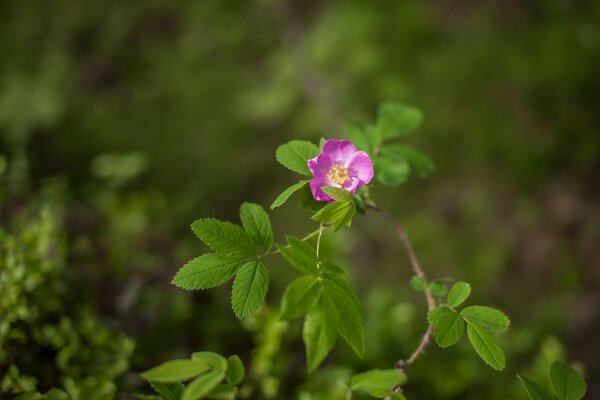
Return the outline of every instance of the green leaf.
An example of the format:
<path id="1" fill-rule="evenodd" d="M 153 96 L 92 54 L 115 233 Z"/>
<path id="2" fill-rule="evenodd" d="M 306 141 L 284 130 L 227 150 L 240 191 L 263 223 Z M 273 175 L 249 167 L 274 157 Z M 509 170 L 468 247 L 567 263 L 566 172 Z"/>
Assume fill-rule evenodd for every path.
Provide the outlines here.
<path id="1" fill-rule="evenodd" d="M 320 285 L 317 277 L 312 275 L 306 275 L 296 279 L 291 283 L 290 283 L 283 294 L 280 312 L 280 318 L 284 320 L 289 320 L 301 316 L 314 308 L 320 299 L 321 291 L 321 285 Z"/>
<path id="2" fill-rule="evenodd" d="M 318 201 L 314 199 L 310 186 L 307 185 L 301 189 L 299 194 L 300 202 L 303 208 L 315 212 L 330 204 L 326 201 Z"/>
<path id="3" fill-rule="evenodd" d="M 219 384 L 212 390 L 207 398 L 210 399 L 221 399 L 225 400 L 232 399 L 236 399 L 235 394 L 237 393 L 237 389 L 234 385 L 228 384 Z"/>
<path id="4" fill-rule="evenodd" d="M 343 126 L 343 130 L 346 136 L 357 148 L 359 150 L 370 152 L 371 148 L 371 144 L 369 138 L 360 126 L 356 124 L 350 122 L 346 122 Z"/>
<path id="5" fill-rule="evenodd" d="M 191 357 L 192 360 L 198 361 L 203 363 L 207 365 L 212 369 L 224 372 L 226 371 L 228 366 L 227 361 L 224 357 L 217 353 L 213 352 L 205 351 L 200 352 L 194 352 Z"/>
<path id="6" fill-rule="evenodd" d="M 585 395 L 587 388 L 586 382 L 581 374 L 574 369 L 569 367 L 561 361 L 556 361 L 551 365 L 550 372 L 550 377 L 556 394 L 559 400 L 580 400 Z"/>
<path id="7" fill-rule="evenodd" d="M 353 197 L 354 197 L 352 193 L 344 189 L 331 186 L 325 186 L 321 188 L 324 192 L 330 196 L 336 201 L 353 201 Z"/>
<path id="8" fill-rule="evenodd" d="M 323 295 L 320 300 L 316 308 L 308 313 L 306 317 L 303 329 L 303 338 L 305 343 L 306 351 L 307 367 L 309 373 L 316 369 L 334 346 L 338 332 L 338 325 L 340 321 L 340 315 L 333 301 L 327 296 Z"/>
<path id="9" fill-rule="evenodd" d="M 394 392 L 390 394 L 390 399 L 393 400 L 406 400 L 406 398 L 402 393 L 396 392 Z"/>
<path id="10" fill-rule="evenodd" d="M 164 400 L 179 400 L 181 397 L 186 387 L 181 383 L 162 383 L 153 381 L 149 381 L 150 385 L 161 395 Z"/>
<path id="11" fill-rule="evenodd" d="M 240 209 L 240 216 L 245 230 L 255 241 L 259 245 L 266 251 L 269 251 L 273 244 L 273 232 L 270 220 L 268 215 L 260 205 L 249 203 L 243 203 Z"/>
<path id="12" fill-rule="evenodd" d="M 496 331 L 506 331 L 510 324 L 509 318 L 502 312 L 496 309 L 484 306 L 475 305 L 464 308 L 461 312 L 461 316 L 470 323 Z"/>
<path id="13" fill-rule="evenodd" d="M 282 255 L 290 264 L 301 272 L 307 274 L 318 274 L 317 264 L 318 260 L 316 252 L 311 245 L 289 235 L 287 238 L 289 246 L 276 246 Z"/>
<path id="14" fill-rule="evenodd" d="M 438 297 L 442 297 L 446 295 L 447 291 L 447 285 L 444 283 L 440 281 L 435 280 L 429 284 L 427 290 L 434 296 Z"/>
<path id="15" fill-rule="evenodd" d="M 384 140 L 402 136 L 411 133 L 418 128 L 422 121 L 422 115 L 421 111 L 415 108 L 399 104 L 389 103 L 383 103 L 378 110 L 378 119 L 377 124 L 381 138 Z"/>
<path id="16" fill-rule="evenodd" d="M 432 174 L 435 169 L 435 164 L 423 153 L 411 147 L 397 144 L 387 144 L 380 147 L 381 154 L 391 159 L 398 161 L 407 161 L 420 177 L 426 177 Z"/>
<path id="17" fill-rule="evenodd" d="M 245 369 L 243 363 L 238 355 L 233 355 L 228 358 L 227 363 L 228 361 L 228 367 L 226 373 L 226 377 L 228 382 L 233 385 L 238 385 L 243 381 L 245 374 Z"/>
<path id="18" fill-rule="evenodd" d="M 242 266 L 236 275 L 232 290 L 232 307 L 235 314 L 240 320 L 252 314 L 263 304 L 268 288 L 268 275 L 266 267 L 262 261 L 258 260 L 252 260 Z"/>
<path id="19" fill-rule="evenodd" d="M 447 309 L 446 307 L 442 306 L 438 306 L 428 311 L 427 316 L 428 323 L 431 324 L 435 325 L 439 320 L 445 313 Z"/>
<path id="20" fill-rule="evenodd" d="M 389 187 L 396 187 L 402 183 L 405 182 L 409 175 L 410 169 L 408 162 L 404 161 L 399 161 L 388 158 L 384 156 L 380 156 L 374 159 L 374 170 L 376 179 L 383 185 Z"/>
<path id="21" fill-rule="evenodd" d="M 427 283 L 425 279 L 417 275 L 414 275 L 411 279 L 409 283 L 411 287 L 415 290 L 419 292 L 421 292 L 425 291 L 427 287 Z"/>
<path id="22" fill-rule="evenodd" d="M 465 327 L 465 323 L 457 312 L 444 307 L 438 307 L 434 313 L 430 316 L 427 317 L 434 320 L 434 326 L 433 333 L 436 341 L 440 347 L 445 348 L 456 344 L 461 338 L 464 332 Z"/>
<path id="23" fill-rule="evenodd" d="M 293 193 L 303 188 L 309 181 L 303 180 L 289 187 L 282 192 L 273 202 L 270 207 L 272 209 L 279 207 L 285 203 Z"/>
<path id="24" fill-rule="evenodd" d="M 354 391 L 363 391 L 373 396 L 381 398 L 391 393 L 393 387 L 402 384 L 406 381 L 406 375 L 403 373 L 395 369 L 389 369 L 385 370 L 373 370 L 354 375 L 351 380 L 351 389 Z"/>
<path id="25" fill-rule="evenodd" d="M 553 400 L 553 397 L 542 387 L 535 382 L 525 377 L 519 376 L 517 375 L 521 382 L 525 388 L 531 400 Z"/>
<path id="26" fill-rule="evenodd" d="M 232 223 L 210 218 L 196 220 L 192 225 L 192 230 L 201 240 L 215 251 L 215 252 L 235 258 L 242 258 L 252 256 L 256 254 L 255 244 L 252 238 L 239 226 Z"/>
<path id="27" fill-rule="evenodd" d="M 319 152 L 319 148 L 311 142 L 298 140 L 294 140 L 278 147 L 276 151 L 276 158 L 279 163 L 285 167 L 293 171 L 303 175 L 312 176 L 307 164 L 308 160 L 317 156 Z"/>
<path id="28" fill-rule="evenodd" d="M 346 277 L 346 271 L 342 268 L 333 262 L 329 260 L 322 260 L 320 263 L 321 268 L 320 269 L 321 274 L 326 278 L 334 279 L 340 279 L 344 280 Z"/>
<path id="29" fill-rule="evenodd" d="M 467 331 L 470 342 L 478 354 L 488 365 L 497 370 L 503 370 L 505 367 L 505 354 L 495 338 L 489 330 L 476 324 L 468 323 Z"/>
<path id="30" fill-rule="evenodd" d="M 206 371 L 210 368 L 207 364 L 199 361 L 186 359 L 180 359 L 176 360 L 171 360 L 150 369 L 140 374 L 145 380 L 161 383 L 174 383 L 184 381 L 192 378 Z"/>
<path id="31" fill-rule="evenodd" d="M 215 253 L 208 253 L 194 259 L 183 266 L 177 273 L 171 283 L 180 288 L 188 290 L 195 290 L 211 288 L 218 286 L 228 281 L 235 273 L 239 266 L 239 262 Z"/>
<path id="32" fill-rule="evenodd" d="M 222 381 L 225 375 L 223 371 L 210 371 L 197 378 L 188 385 L 181 399 L 182 400 L 196 400 L 204 398 L 207 395 Z"/>
<path id="33" fill-rule="evenodd" d="M 452 286 L 448 295 L 447 302 L 450 307 L 456 307 L 463 303 L 470 295 L 471 291 L 471 287 L 469 283 L 460 281 L 462 282 L 457 282 Z"/>
<path id="34" fill-rule="evenodd" d="M 333 300 L 340 314 L 341 318 L 338 328 L 338 331 L 342 337 L 351 347 L 360 358 L 364 357 L 365 348 L 364 327 L 363 314 L 360 302 L 358 298 L 350 286 L 338 275 L 329 275 L 324 278 L 325 291 Z"/>
<path id="35" fill-rule="evenodd" d="M 356 209 L 354 201 L 338 201 L 334 203 L 330 203 L 313 215 L 311 219 L 317 221 L 334 223 L 334 231 L 337 231 L 345 225 L 349 225 L 355 213 Z"/>

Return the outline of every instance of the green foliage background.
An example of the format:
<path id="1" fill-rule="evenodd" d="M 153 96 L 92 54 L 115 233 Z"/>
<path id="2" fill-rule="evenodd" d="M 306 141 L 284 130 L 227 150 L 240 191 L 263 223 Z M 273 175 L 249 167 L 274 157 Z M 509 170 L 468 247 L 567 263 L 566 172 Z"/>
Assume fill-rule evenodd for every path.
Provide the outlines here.
<path id="1" fill-rule="evenodd" d="M 279 322 L 273 309 L 240 323 L 230 311 L 228 287 L 190 294 L 169 284 L 182 263 L 203 252 L 188 225 L 200 216 L 234 220 L 243 200 L 267 206 L 296 177 L 276 165 L 275 147 L 290 140 L 340 136 L 342 120 L 371 121 L 380 101 L 398 101 L 417 106 L 426 112 L 422 128 L 406 142 L 426 151 L 436 163 L 436 172 L 428 179 L 413 178 L 398 190 L 375 188 L 376 197 L 397 215 L 413 239 L 420 260 L 431 278 L 455 277 L 473 284 L 472 299 L 501 308 L 512 318 L 511 332 L 501 338 L 507 353 L 507 369 L 501 373 L 483 367 L 465 343 L 446 351 L 432 346 L 413 368 L 406 388 L 409 398 L 448 399 L 526 398 L 514 375 L 522 374 L 548 384 L 547 371 L 552 360 L 566 356 L 585 365 L 589 398 L 600 397 L 598 352 L 600 321 L 599 231 L 600 89 L 600 3 L 592 1 L 491 1 L 467 2 L 357 1 L 277 2 L 272 0 L 175 2 L 154 0 L 144 2 L 55 0 L 38 3 L 10 1 L 0 4 L 0 293 L 0 392 L 9 399 L 20 393 L 58 389 L 82 400 L 151 392 L 136 373 L 172 358 L 184 358 L 201 349 L 239 355 L 250 368 L 248 382 L 257 384 L 252 398 L 338 399 L 338 382 L 363 369 L 387 368 L 413 349 L 425 327 L 425 304 L 407 285 L 411 275 L 401 246 L 375 215 L 355 220 L 353 228 L 325 238 L 323 250 L 346 267 L 366 309 L 366 358 L 360 362 L 347 346 L 338 345 L 322 370 L 306 379 L 299 322 Z M 315 228 L 309 214 L 291 202 L 271 213 L 275 233 L 300 235 Z M 272 270 L 268 301 L 275 307 L 294 272 L 283 264 Z"/>

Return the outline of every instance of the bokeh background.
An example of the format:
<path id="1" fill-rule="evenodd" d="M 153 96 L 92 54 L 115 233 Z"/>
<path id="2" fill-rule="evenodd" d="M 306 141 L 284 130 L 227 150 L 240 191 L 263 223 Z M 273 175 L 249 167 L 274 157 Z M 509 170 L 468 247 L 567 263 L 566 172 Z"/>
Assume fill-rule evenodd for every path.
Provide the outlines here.
<path id="1" fill-rule="evenodd" d="M 236 320 L 229 308 L 229 287 L 189 294 L 169 284 L 178 267 L 206 250 L 188 228 L 195 218 L 211 216 L 234 221 L 243 200 L 267 205 L 296 178 L 274 161 L 275 147 L 289 140 L 341 136 L 342 121 L 372 122 L 379 102 L 396 101 L 420 107 L 426 115 L 420 131 L 405 140 L 432 156 L 437 171 L 427 179 L 413 177 L 397 191 L 376 187 L 373 194 L 404 223 L 423 265 L 431 278 L 455 277 L 473 284 L 472 301 L 502 308 L 512 318 L 512 328 L 501 339 L 509 364 L 501 374 L 485 366 L 464 341 L 448 351 L 432 346 L 411 370 L 405 394 L 412 399 L 526 399 L 514 374 L 523 374 L 546 384 L 549 364 L 558 357 L 582 366 L 589 384 L 588 398 L 600 398 L 600 24 L 600 2 L 551 0 L 445 1 L 181 1 L 151 0 L 142 2 L 53 0 L 41 2 L 5 1 L 0 4 L 0 256 L 0 398 L 13 399 L 19 394 L 60 388 L 81 399 L 128 398 L 152 391 L 136 374 L 154 365 L 201 349 L 239 355 L 251 369 L 245 396 L 260 399 L 338 399 L 343 397 L 340 383 L 353 372 L 389 367 L 412 351 L 426 326 L 424 300 L 407 287 L 411 275 L 405 253 L 385 223 L 375 215 L 357 219 L 351 229 L 325 238 L 325 251 L 346 266 L 367 312 L 367 353 L 360 361 L 341 343 L 318 373 L 306 378 L 299 322 L 278 323 L 275 312 L 283 289 L 296 273 L 278 258 L 271 261 L 270 307 L 245 322 Z M 278 238 L 315 229 L 295 199 L 270 215 Z"/>

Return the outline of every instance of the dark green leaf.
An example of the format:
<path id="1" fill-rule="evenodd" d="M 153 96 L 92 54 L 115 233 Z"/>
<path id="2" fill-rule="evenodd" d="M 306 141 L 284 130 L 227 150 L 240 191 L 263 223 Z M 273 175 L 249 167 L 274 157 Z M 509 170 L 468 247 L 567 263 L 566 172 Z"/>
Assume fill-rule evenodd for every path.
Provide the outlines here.
<path id="1" fill-rule="evenodd" d="M 282 300 L 280 314 L 281 319 L 286 320 L 295 318 L 305 314 L 309 311 L 313 309 L 320 299 L 321 291 L 321 285 L 320 285 L 317 277 L 312 275 L 307 275 L 298 278 L 288 285 L 283 295 Z"/>
<path id="2" fill-rule="evenodd" d="M 237 273 L 234 282 L 232 290 L 232 307 L 235 314 L 240 319 L 249 316 L 255 312 L 264 302 L 268 287 L 268 273 L 266 268 L 262 261 L 258 260 L 254 260 L 243 265 Z"/>
<path id="3" fill-rule="evenodd" d="M 292 194 L 306 186 L 309 181 L 303 180 L 289 187 L 282 192 L 273 202 L 270 207 L 272 209 L 279 207 L 285 203 L 289 198 Z"/>
<path id="4" fill-rule="evenodd" d="M 257 204 L 247 203 L 243 203 L 240 209 L 240 216 L 245 230 L 255 241 L 262 249 L 268 252 L 273 244 L 273 232 L 269 216 L 261 206 Z"/>
<path id="5" fill-rule="evenodd" d="M 464 308 L 461 312 L 462 317 L 469 322 L 495 331 L 506 331 L 510 324 L 509 318 L 502 312 L 496 309 L 488 307 L 475 305 Z"/>
<path id="6" fill-rule="evenodd" d="M 409 175 L 410 169 L 408 162 L 404 161 L 399 161 L 388 158 L 384 156 L 380 156 L 374 159 L 374 170 L 376 179 L 385 186 L 392 187 L 396 187 L 402 183 L 405 182 Z"/>
<path id="7" fill-rule="evenodd" d="M 403 384 L 406 380 L 406 375 L 395 369 L 388 369 L 386 370 L 373 370 L 354 375 L 351 380 L 351 389 L 354 391 L 363 391 L 373 396 L 381 398 L 391 393 L 394 386 Z"/>
<path id="8" fill-rule="evenodd" d="M 227 359 L 228 365 L 226 375 L 227 380 L 230 384 L 234 385 L 238 385 L 243 381 L 245 374 L 245 369 L 243 363 L 240 358 L 236 355 L 232 355 Z"/>
<path id="9" fill-rule="evenodd" d="M 350 192 L 344 189 L 331 186 L 325 186 L 321 188 L 324 192 L 330 196 L 336 201 L 353 201 L 353 194 Z"/>
<path id="10" fill-rule="evenodd" d="M 284 247 L 282 246 L 276 246 L 282 255 L 290 264 L 301 272 L 307 274 L 317 274 L 318 272 L 317 266 L 318 260 L 316 256 L 316 251 L 308 244 L 303 242 L 299 239 L 288 236 L 288 240 L 289 246 Z"/>
<path id="11" fill-rule="evenodd" d="M 199 361 L 186 359 L 181 359 L 177 360 L 172 360 L 150 369 L 140 374 L 145 380 L 161 383 L 174 383 L 184 381 L 192 378 L 206 371 L 210 368 L 207 364 Z"/>
<path id="12" fill-rule="evenodd" d="M 505 359 L 505 354 L 495 338 L 489 330 L 481 326 L 470 323 L 468 322 L 467 331 L 469 339 L 472 345 L 481 358 L 494 369 L 499 370 L 503 370 L 506 364 Z"/>
<path id="13" fill-rule="evenodd" d="M 225 374 L 221 371 L 210 371 L 197 378 L 188 385 L 181 399 L 182 400 L 198 400 L 203 398 L 211 392 L 223 379 Z"/>
<path id="14" fill-rule="evenodd" d="M 228 281 L 235 273 L 239 265 L 239 262 L 218 254 L 213 253 L 209 253 L 192 260 L 183 266 L 174 277 L 172 283 L 176 286 L 188 290 L 195 290 L 211 288 L 218 286 Z"/>
<path id="15" fill-rule="evenodd" d="M 398 161 L 407 161 L 420 177 L 425 177 L 431 175 L 435 169 L 434 163 L 423 153 L 411 147 L 397 144 L 387 144 L 382 146 L 380 150 L 383 155 L 391 159 Z"/>
<path id="16" fill-rule="evenodd" d="M 227 222 L 211 218 L 206 218 L 195 221 L 192 225 L 192 230 L 200 239 L 217 253 L 236 258 L 250 257 L 256 254 L 256 248 L 253 240 L 240 226 Z"/>
<path id="17" fill-rule="evenodd" d="M 278 147 L 276 154 L 277 161 L 285 167 L 295 172 L 305 175 L 310 176 L 312 175 L 308 167 L 307 162 L 308 160 L 317 156 L 319 152 L 319 148 L 311 142 L 298 140 L 294 140 Z"/>
<path id="18" fill-rule="evenodd" d="M 316 221 L 334 223 L 334 231 L 338 230 L 342 227 L 350 224 L 355 213 L 356 208 L 353 200 L 351 201 L 340 201 L 326 205 L 326 206 L 312 216 L 312 219 Z"/>
<path id="19" fill-rule="evenodd" d="M 440 347 L 445 348 L 456 344 L 461 338 L 464 332 L 465 327 L 465 323 L 457 312 L 444 307 L 438 307 L 438 311 L 433 312 L 429 318 L 434 322 L 434 328 L 433 333 L 436 341 Z"/>
<path id="20" fill-rule="evenodd" d="M 328 204 L 330 204 L 326 201 L 318 201 L 314 199 L 312 192 L 309 185 L 307 185 L 301 189 L 299 194 L 301 206 L 306 209 L 314 212 L 320 210 Z"/>
<path id="21" fill-rule="evenodd" d="M 321 268 L 320 269 L 321 274 L 326 278 L 335 279 L 334 275 L 335 276 L 342 280 L 346 278 L 346 273 L 344 269 L 337 265 L 333 262 L 329 260 L 322 260 L 320 263 Z"/>
<path id="22" fill-rule="evenodd" d="M 378 121 L 377 123 L 380 135 L 383 140 L 389 139 L 404 135 L 411 133 L 418 128 L 422 120 L 422 115 L 421 111 L 415 108 L 399 104 L 389 103 L 383 103 L 378 110 Z"/>
<path id="23" fill-rule="evenodd" d="M 551 366 L 550 373 L 551 380 L 556 394 L 559 400 L 579 400 L 583 398 L 587 389 L 586 383 L 582 375 L 574 369 L 569 367 L 561 361 L 556 361 Z"/>
<path id="24" fill-rule="evenodd" d="M 443 282 L 435 280 L 429 284 L 427 290 L 434 296 L 438 297 L 442 297 L 446 295 L 447 291 L 447 285 Z"/>
<path id="25" fill-rule="evenodd" d="M 411 278 L 411 279 L 409 283 L 411 287 L 415 290 L 419 292 L 421 292 L 425 291 L 427 287 L 427 283 L 425 279 L 417 275 L 416 275 Z"/>
<path id="26" fill-rule="evenodd" d="M 535 382 L 525 377 L 517 376 L 525 388 L 531 400 L 553 400 L 553 397 L 542 387 Z"/>
<path id="27" fill-rule="evenodd" d="M 450 307 L 456 307 L 463 303 L 469 296 L 471 292 L 471 286 L 466 282 L 456 282 L 451 288 L 447 298 L 447 302 Z"/>
<path id="28" fill-rule="evenodd" d="M 318 367 L 325 358 L 335 344 L 338 332 L 338 325 L 340 321 L 340 315 L 333 301 L 327 296 L 323 294 L 316 308 L 308 313 L 306 317 L 303 329 L 303 338 L 305 343 L 306 349 L 307 367 L 309 372 L 311 372 Z"/>

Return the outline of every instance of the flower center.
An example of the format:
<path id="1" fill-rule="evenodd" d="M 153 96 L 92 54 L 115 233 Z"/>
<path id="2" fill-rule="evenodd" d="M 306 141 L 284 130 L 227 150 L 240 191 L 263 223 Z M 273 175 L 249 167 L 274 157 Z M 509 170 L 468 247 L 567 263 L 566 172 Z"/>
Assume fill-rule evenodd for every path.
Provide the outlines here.
<path id="1" fill-rule="evenodd" d="M 331 167 L 327 175 L 327 179 L 330 183 L 334 183 L 341 186 L 350 178 L 349 173 L 347 168 L 343 166 L 335 164 Z"/>

